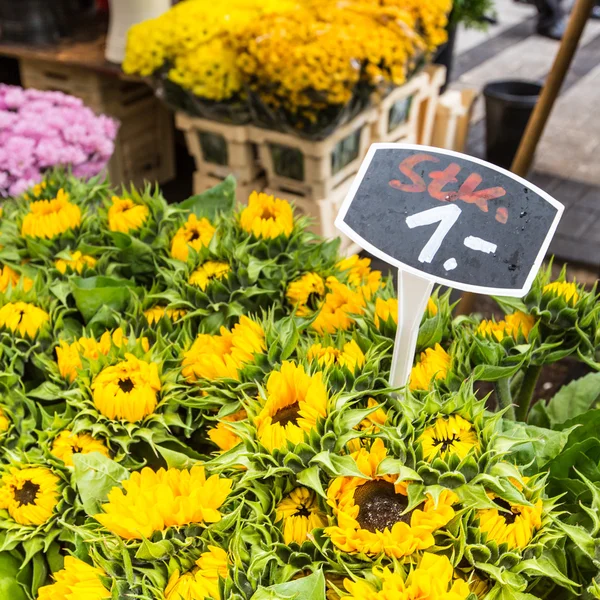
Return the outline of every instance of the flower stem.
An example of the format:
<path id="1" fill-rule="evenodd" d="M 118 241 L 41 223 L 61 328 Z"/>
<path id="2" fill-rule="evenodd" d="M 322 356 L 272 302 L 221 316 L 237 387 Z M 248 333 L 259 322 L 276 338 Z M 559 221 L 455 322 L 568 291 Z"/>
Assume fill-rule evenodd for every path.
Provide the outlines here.
<path id="1" fill-rule="evenodd" d="M 510 378 L 506 377 L 498 380 L 495 384 L 495 388 L 499 409 L 502 410 L 508 407 L 508 409 L 504 414 L 504 418 L 511 420 L 515 420 L 515 413 L 514 408 L 512 405 L 512 398 L 510 388 Z"/>
<path id="2" fill-rule="evenodd" d="M 516 416 L 518 421 L 526 421 L 535 389 L 542 367 L 535 365 L 531 365 L 525 370 L 522 384 L 516 401 L 517 407 Z"/>

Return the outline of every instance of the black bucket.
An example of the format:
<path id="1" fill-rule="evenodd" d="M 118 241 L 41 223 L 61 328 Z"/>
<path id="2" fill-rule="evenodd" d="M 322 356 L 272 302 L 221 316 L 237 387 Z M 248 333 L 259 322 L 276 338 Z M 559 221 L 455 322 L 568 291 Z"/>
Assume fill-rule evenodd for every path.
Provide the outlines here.
<path id="1" fill-rule="evenodd" d="M 507 81 L 492 82 L 486 85 L 483 91 L 486 107 L 486 157 L 488 161 L 505 168 L 510 168 L 531 115 L 540 95 L 543 85 L 528 81 Z"/>

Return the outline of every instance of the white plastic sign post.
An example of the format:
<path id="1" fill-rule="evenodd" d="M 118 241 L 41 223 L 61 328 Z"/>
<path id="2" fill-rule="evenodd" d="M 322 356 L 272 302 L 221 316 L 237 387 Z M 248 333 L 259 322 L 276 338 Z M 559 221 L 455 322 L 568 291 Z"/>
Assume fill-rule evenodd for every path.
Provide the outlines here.
<path id="1" fill-rule="evenodd" d="M 420 322 L 434 283 L 476 293 L 521 297 L 528 292 L 539 269 L 564 209 L 563 205 L 526 180 L 490 163 L 457 152 L 417 145 L 380 143 L 372 145 L 337 216 L 336 227 L 370 253 L 398 268 L 398 325 L 390 383 L 395 387 L 406 386 L 412 366 Z"/>

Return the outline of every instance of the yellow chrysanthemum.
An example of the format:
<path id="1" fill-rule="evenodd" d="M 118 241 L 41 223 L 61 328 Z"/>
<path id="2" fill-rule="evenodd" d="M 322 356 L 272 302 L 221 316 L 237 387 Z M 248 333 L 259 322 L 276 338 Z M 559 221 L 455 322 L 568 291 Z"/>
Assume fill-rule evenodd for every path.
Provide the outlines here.
<path id="1" fill-rule="evenodd" d="M 52 516 L 60 498 L 60 479 L 45 467 L 30 467 L 20 468 L 12 467 L 10 471 L 2 476 L 0 491 L 0 509 L 6 509 L 13 520 L 22 525 L 41 525 L 47 522 Z"/>
<path id="2" fill-rule="evenodd" d="M 373 294 L 379 290 L 381 286 L 382 275 L 380 271 L 374 271 L 370 269 L 371 259 L 367 258 L 362 258 L 358 255 L 353 255 L 338 262 L 337 267 L 340 271 L 346 272 L 349 286 L 362 291 L 367 299 L 371 298 Z"/>
<path id="3" fill-rule="evenodd" d="M 531 541 L 535 532 L 542 527 L 543 503 L 541 499 L 537 500 L 533 506 L 514 504 L 495 497 L 491 494 L 492 498 L 500 509 L 486 509 L 478 511 L 479 529 L 487 535 L 488 541 L 495 541 L 498 545 L 507 543 L 508 549 L 524 549 Z"/>
<path id="4" fill-rule="evenodd" d="M 82 361 L 82 357 L 92 360 L 96 359 L 101 355 L 107 356 L 114 344 L 119 349 L 127 339 L 122 328 L 117 328 L 112 334 L 107 331 L 97 340 L 93 337 L 82 337 L 78 340 L 70 344 L 62 340 L 56 348 L 57 362 L 60 374 L 62 378 L 71 382 L 75 379 L 78 370 L 83 367 Z M 148 340 L 145 336 L 142 340 L 142 346 L 146 353 L 149 349 L 149 344 Z"/>
<path id="5" fill-rule="evenodd" d="M 81 210 L 78 206 L 69 202 L 69 195 L 60 188 L 56 198 L 52 200 L 41 200 L 30 203 L 29 208 L 30 212 L 24 218 L 21 229 L 21 235 L 36 238 L 47 239 L 51 239 L 69 230 L 77 228 L 81 223 Z"/>
<path id="6" fill-rule="evenodd" d="M 475 428 L 471 423 L 459 415 L 453 415 L 446 418 L 438 418 L 434 425 L 424 430 L 419 439 L 422 446 L 424 460 L 431 461 L 438 456 L 443 459 L 452 454 L 458 456 L 462 461 L 472 449 L 478 450 L 480 445 Z"/>
<path id="7" fill-rule="evenodd" d="M 6 292 L 9 286 L 14 289 L 22 282 L 23 291 L 29 291 L 33 286 L 33 280 L 28 277 L 19 274 L 6 264 L 0 268 L 0 292 Z"/>
<path id="8" fill-rule="evenodd" d="M 97 452 L 109 458 L 109 451 L 105 444 L 100 440 L 98 440 L 86 433 L 76 434 L 68 430 L 64 430 L 55 438 L 52 444 L 51 453 L 57 458 L 63 461 L 66 466 L 73 466 L 73 455 L 78 453 L 85 454 Z"/>
<path id="9" fill-rule="evenodd" d="M 97 261 L 94 257 L 82 254 L 80 251 L 76 251 L 71 254 L 69 259 L 57 259 L 55 262 L 55 267 L 61 274 L 65 274 L 67 271 L 81 273 L 85 267 L 92 269 L 96 265 Z"/>
<path id="10" fill-rule="evenodd" d="M 164 592 L 166 600 L 203 600 L 208 597 L 217 600 L 221 600 L 219 588 L 219 578 L 227 579 L 229 562 L 227 554 L 223 549 L 215 546 L 208 546 L 208 552 L 203 553 L 196 563 L 196 568 L 182 575 L 176 570 L 172 575 Z"/>
<path id="11" fill-rule="evenodd" d="M 143 361 L 130 354 L 125 354 L 126 360 L 115 365 L 104 368 L 94 379 L 91 386 L 94 404 L 97 410 L 108 419 L 115 419 L 136 422 L 141 420 L 155 411 L 157 404 L 157 397 L 161 387 L 157 364 Z"/>
<path id="12" fill-rule="evenodd" d="M 534 316 L 518 311 L 517 312 L 507 315 L 504 320 L 497 322 L 490 320 L 483 320 L 479 325 L 476 331 L 477 335 L 483 338 L 489 338 L 501 341 L 506 337 L 512 337 L 516 339 L 520 332 L 527 340 L 531 330 L 535 324 Z"/>
<path id="13" fill-rule="evenodd" d="M 293 490 L 276 506 L 276 522 L 282 522 L 284 541 L 288 545 L 294 542 L 300 544 L 307 540 L 314 529 L 325 527 L 326 523 L 325 515 L 320 511 L 315 492 L 303 487 L 298 487 Z"/>
<path id="14" fill-rule="evenodd" d="M 149 326 L 159 322 L 162 319 L 166 317 L 171 321 L 175 322 L 182 318 L 188 312 L 184 309 L 171 309 L 160 305 L 156 305 L 143 312 Z"/>
<path id="15" fill-rule="evenodd" d="M 228 424 L 238 422 L 247 418 L 246 410 L 242 409 L 232 414 L 221 418 L 217 426 L 209 429 L 207 433 L 210 440 L 218 446 L 220 451 L 227 451 L 238 445 L 242 441 L 233 428 Z"/>
<path id="16" fill-rule="evenodd" d="M 573 282 L 567 282 L 555 281 L 544 286 L 542 290 L 543 294 L 548 294 L 557 297 L 563 298 L 567 304 L 574 306 L 578 301 L 580 296 L 576 284 Z"/>
<path id="17" fill-rule="evenodd" d="M 5 433 L 3 432 L 9 431 L 8 430 L 10 426 L 10 421 L 6 414 L 4 410 L 0 407 L 0 433 Z"/>
<path id="18" fill-rule="evenodd" d="M 427 348 L 420 356 L 420 361 L 412 368 L 410 376 L 409 387 L 411 391 L 422 390 L 428 390 L 433 380 L 445 379 L 451 364 L 451 358 L 439 344 L 436 344 L 434 348 Z"/>
<path id="19" fill-rule="evenodd" d="M 392 570 L 388 567 L 380 568 L 374 567 L 372 583 L 362 578 L 356 581 L 346 579 L 343 583 L 349 595 L 341 596 L 343 600 L 466 600 L 471 593 L 468 584 L 457 577 L 449 559 L 445 556 L 425 552 L 422 557 L 417 568 L 413 570 L 406 576 L 402 567 L 397 567 Z"/>
<path id="20" fill-rule="evenodd" d="M 303 366 L 286 361 L 281 365 L 281 370 L 272 372 L 268 377 L 266 386 L 267 398 L 261 411 L 255 421 L 259 441 L 270 451 L 285 448 L 289 442 L 295 445 L 303 441 L 306 434 L 314 428 L 319 420 L 327 416 L 328 395 L 321 371 L 310 375 L 306 373 Z"/>
<path id="21" fill-rule="evenodd" d="M 14 303 L 8 303 L 0 308 L 0 328 L 5 328 L 18 334 L 22 337 L 27 336 L 32 339 L 37 335 L 42 327 L 51 320 L 48 313 L 33 304 L 19 301 Z"/>
<path id="22" fill-rule="evenodd" d="M 339 330 L 348 330 L 355 322 L 353 317 L 363 313 L 365 306 L 365 298 L 362 293 L 353 290 L 348 286 L 340 282 L 334 277 L 328 277 L 327 282 L 328 292 L 311 327 L 321 334 L 326 333 L 334 333 Z"/>
<path id="23" fill-rule="evenodd" d="M 214 475 L 206 479 L 204 466 L 193 466 L 191 470 L 171 468 L 167 470 L 161 468 L 156 472 L 147 467 L 138 472 L 133 472 L 128 480 L 122 482 L 123 489 L 116 487 L 108 493 L 108 503 L 102 505 L 103 513 L 95 515 L 96 519 L 113 533 L 125 539 L 137 539 L 150 538 L 155 531 L 163 531 L 170 527 L 181 527 L 189 524 L 212 523 L 218 522 L 221 518 L 219 510 L 231 491 L 232 480 Z"/>
<path id="24" fill-rule="evenodd" d="M 141 204 L 137 204 L 132 200 L 128 198 L 121 198 L 113 196 L 111 205 L 108 212 L 108 224 L 110 231 L 117 232 L 126 233 L 140 229 L 144 225 L 148 218 L 149 214 L 149 208 L 145 205 Z"/>
<path id="25" fill-rule="evenodd" d="M 40 588 L 38 592 L 38 600 L 104 600 L 112 597 L 111 593 L 104 587 L 101 578 L 106 576 L 103 570 L 92 566 L 72 556 L 66 556 L 64 560 L 64 568 L 53 575 L 55 583 Z"/>
<path id="26" fill-rule="evenodd" d="M 171 257 L 186 262 L 189 256 L 189 246 L 197 251 L 209 245 L 216 231 L 215 227 L 205 218 L 198 219 L 194 213 L 189 215 L 187 222 L 176 232 L 171 244 Z"/>
<path id="27" fill-rule="evenodd" d="M 253 191 L 248 200 L 248 205 L 243 210 L 240 216 L 240 225 L 242 229 L 258 238 L 273 239 L 282 235 L 286 237 L 290 236 L 294 228 L 293 211 L 291 205 L 286 201 L 264 193 Z"/>
<path id="28" fill-rule="evenodd" d="M 321 276 L 316 273 L 310 272 L 289 284 L 286 292 L 286 296 L 290 304 L 296 308 L 296 314 L 299 316 L 305 316 L 309 315 L 317 309 L 325 296 L 325 284 Z"/>
<path id="29" fill-rule="evenodd" d="M 355 341 L 353 340 L 344 344 L 343 350 L 330 346 L 323 346 L 319 343 L 314 344 L 308 349 L 307 358 L 310 361 L 317 360 L 319 365 L 325 367 L 331 367 L 335 364 L 341 367 L 345 367 L 354 372 L 357 368 L 359 369 L 363 367 L 365 363 L 365 355 Z"/>
<path id="30" fill-rule="evenodd" d="M 380 328 L 382 323 L 386 323 L 391 319 L 395 325 L 397 324 L 398 318 L 398 300 L 395 298 L 391 298 L 384 300 L 381 298 L 377 298 L 375 304 L 375 308 L 374 321 L 377 328 Z"/>
<path id="31" fill-rule="evenodd" d="M 264 332 L 261 325 L 242 315 L 239 322 L 230 330 L 222 326 L 218 335 L 199 334 L 192 346 L 184 355 L 182 374 L 188 381 L 193 382 L 199 379 L 205 379 L 212 380 L 220 378 L 227 378 L 239 380 L 239 371 L 247 364 L 253 362 L 255 355 L 263 353 L 266 349 Z"/>
<path id="32" fill-rule="evenodd" d="M 230 271 L 229 263 L 213 261 L 205 261 L 202 265 L 192 273 L 189 279 L 189 284 L 197 287 L 204 291 L 212 281 L 224 279 Z"/>
<path id="33" fill-rule="evenodd" d="M 407 484 L 397 481 L 398 475 L 377 475 L 379 466 L 387 458 L 387 451 L 381 439 L 376 439 L 369 450 L 361 448 L 351 455 L 365 478 L 348 476 L 334 478 L 327 491 L 328 502 L 336 518 L 336 525 L 326 528 L 325 532 L 337 548 L 344 552 L 369 554 L 374 556 L 383 553 L 391 557 L 400 558 L 431 547 L 435 544 L 433 533 L 448 523 L 456 513 L 452 507 L 459 499 L 451 490 L 443 490 L 436 503 L 431 496 L 419 507 L 408 512 Z"/>

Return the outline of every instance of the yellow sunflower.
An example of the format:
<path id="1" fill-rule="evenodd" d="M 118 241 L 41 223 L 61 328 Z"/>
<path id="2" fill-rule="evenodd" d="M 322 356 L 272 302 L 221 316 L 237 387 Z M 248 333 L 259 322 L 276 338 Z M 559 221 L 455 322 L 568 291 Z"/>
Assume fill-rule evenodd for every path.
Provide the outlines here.
<path id="1" fill-rule="evenodd" d="M 24 218 L 21 229 L 21 235 L 36 238 L 47 239 L 51 239 L 65 232 L 79 227 L 81 223 L 81 210 L 78 206 L 69 202 L 69 195 L 64 190 L 60 189 L 57 194 L 56 198 L 52 200 L 41 200 L 30 203 L 29 208 L 30 212 Z"/>
<path id="2" fill-rule="evenodd" d="M 321 276 L 316 273 L 309 272 L 289 284 L 286 292 L 286 296 L 291 305 L 295 307 L 297 316 L 308 316 L 318 308 L 325 295 L 325 283 Z"/>
<path id="3" fill-rule="evenodd" d="M 76 434 L 68 430 L 64 430 L 53 440 L 51 451 L 52 455 L 64 462 L 66 466 L 73 466 L 73 455 L 78 453 L 85 454 L 93 452 L 98 452 L 106 457 L 110 457 L 108 449 L 104 443 L 85 433 L 80 434 Z"/>
<path id="4" fill-rule="evenodd" d="M 103 586 L 102 578 L 107 576 L 102 569 L 94 567 L 72 556 L 66 556 L 64 560 L 64 568 L 53 575 L 55 582 L 39 589 L 38 594 L 38 600 L 106 600 L 111 598 L 112 594 Z"/>
<path id="5" fill-rule="evenodd" d="M 417 568 L 412 569 L 406 577 L 402 568 L 396 565 L 392 571 L 389 567 L 379 568 L 373 567 L 373 577 L 368 581 L 362 578 L 355 581 L 347 579 L 343 583 L 349 594 L 342 596 L 343 600 L 466 600 L 470 594 L 470 590 L 467 583 L 458 578 L 449 559 L 445 556 L 425 552 L 422 557 Z"/>
<path id="6" fill-rule="evenodd" d="M 48 313 L 33 304 L 19 301 L 14 303 L 8 303 L 0 308 L 0 328 L 5 328 L 17 333 L 22 337 L 27 336 L 32 339 L 35 338 L 44 325 L 50 321 L 50 317 Z"/>
<path id="7" fill-rule="evenodd" d="M 171 321 L 175 322 L 182 318 L 188 312 L 184 309 L 171 309 L 160 305 L 155 305 L 143 312 L 149 326 L 159 322 L 162 319 L 166 317 Z"/>
<path id="8" fill-rule="evenodd" d="M 200 334 L 198 335 L 190 350 L 184 353 L 182 374 L 190 383 L 202 379 L 214 380 L 220 378 L 227 378 L 239 380 L 239 372 L 245 365 L 254 361 L 255 355 L 263 353 L 266 349 L 264 332 L 261 325 L 242 315 L 239 322 L 230 330 L 222 326 L 218 335 Z"/>
<path id="9" fill-rule="evenodd" d="M 447 376 L 451 361 L 450 357 L 440 345 L 436 344 L 434 348 L 427 348 L 420 356 L 420 361 L 412 368 L 410 376 L 409 387 L 411 391 L 428 390 L 433 380 L 444 380 Z"/>
<path id="10" fill-rule="evenodd" d="M 319 508 L 315 492 L 303 487 L 298 487 L 293 490 L 276 506 L 276 522 L 282 522 L 284 541 L 288 545 L 294 542 L 300 544 L 309 539 L 313 530 L 325 527 L 326 523 L 326 518 Z"/>
<path id="11" fill-rule="evenodd" d="M 442 417 L 438 418 L 434 425 L 424 430 L 419 439 L 422 447 L 424 460 L 431 461 L 437 457 L 444 459 L 450 455 L 457 455 L 462 461 L 472 449 L 479 450 L 480 445 L 474 425 L 459 415 L 453 415 L 446 418 Z"/>
<path id="12" fill-rule="evenodd" d="M 513 504 L 497 497 L 493 494 L 488 494 L 498 506 L 498 509 L 484 509 L 477 512 L 479 523 L 479 529 L 486 534 L 488 541 L 495 541 L 498 545 L 507 543 L 508 549 L 524 549 L 531 541 L 535 532 L 542 527 L 543 502 L 540 498 L 531 506 Z"/>
<path id="13" fill-rule="evenodd" d="M 207 247 L 212 239 L 216 230 L 214 226 L 205 218 L 198 219 L 195 214 L 190 214 L 187 221 L 176 233 L 171 244 L 171 256 L 176 259 L 186 262 L 189 256 L 189 246 L 195 250 L 198 251 L 203 247 Z"/>
<path id="14" fill-rule="evenodd" d="M 12 467 L 9 472 L 2 475 L 0 491 L 0 509 L 6 509 L 13 520 L 22 525 L 41 525 L 47 522 L 52 516 L 60 498 L 60 480 L 51 470 L 43 467 L 26 467 L 20 468 Z"/>
<path id="15" fill-rule="evenodd" d="M 160 469 L 156 472 L 147 467 L 132 473 L 129 479 L 122 482 L 123 489 L 116 487 L 108 493 L 108 503 L 102 505 L 103 512 L 94 517 L 111 532 L 127 540 L 149 538 L 155 531 L 163 531 L 170 527 L 181 527 L 189 524 L 212 523 L 218 522 L 221 518 L 219 510 L 231 491 L 232 480 L 213 475 L 207 479 L 203 466 L 194 466 L 190 470 L 168 469 Z"/>
<path id="16" fill-rule="evenodd" d="M 547 294 L 559 298 L 563 298 L 565 302 L 571 306 L 574 306 L 580 298 L 576 284 L 573 282 L 567 282 L 555 281 L 544 286 L 542 290 L 543 294 Z"/>
<path id="17" fill-rule="evenodd" d="M 535 324 L 534 316 L 518 311 L 508 315 L 504 319 L 498 322 L 491 320 L 483 320 L 477 328 L 476 333 L 479 337 L 496 339 L 497 341 L 501 341 L 506 337 L 512 337 L 517 339 L 519 332 L 527 339 L 531 330 Z"/>
<path id="18" fill-rule="evenodd" d="M 398 300 L 395 298 L 391 298 L 384 300 L 381 298 L 377 298 L 375 304 L 375 308 L 374 321 L 377 328 L 380 328 L 381 323 L 386 323 L 391 319 L 397 326 L 398 316 Z"/>
<path id="19" fill-rule="evenodd" d="M 360 289 L 367 299 L 371 299 L 372 295 L 380 289 L 382 276 L 381 271 L 374 271 L 370 269 L 371 260 L 367 258 L 362 258 L 358 255 L 353 255 L 344 259 L 337 263 L 337 268 L 341 271 L 346 273 L 348 285 L 356 289 Z"/>
<path id="20" fill-rule="evenodd" d="M 307 355 L 309 361 L 316 360 L 321 367 L 331 367 L 334 365 L 347 368 L 353 372 L 363 367 L 365 363 L 365 355 L 355 341 L 351 340 L 350 342 L 345 343 L 342 350 L 336 348 L 331 346 L 323 346 L 319 343 L 313 344 L 309 349 Z"/>
<path id="21" fill-rule="evenodd" d="M 190 275 L 189 284 L 197 287 L 204 291 L 212 281 L 225 279 L 230 271 L 230 267 L 228 263 L 215 261 L 206 261 L 201 265 Z"/>
<path id="22" fill-rule="evenodd" d="M 339 330 L 348 330 L 355 322 L 353 317 L 363 313 L 365 306 L 365 299 L 362 293 L 353 290 L 348 286 L 340 282 L 334 277 L 328 277 L 327 282 L 328 292 L 311 327 L 321 334 L 326 333 L 334 333 Z"/>
<path id="23" fill-rule="evenodd" d="M 220 451 L 224 452 L 229 450 L 236 446 L 241 442 L 241 438 L 237 434 L 234 428 L 228 424 L 241 421 L 247 418 L 246 410 L 242 409 L 232 414 L 222 417 L 216 427 L 208 429 L 207 434 L 211 441 L 218 446 Z"/>
<path id="24" fill-rule="evenodd" d="M 255 420 L 259 441 L 270 451 L 285 448 L 289 442 L 295 445 L 305 440 L 305 435 L 315 428 L 319 420 L 327 416 L 328 394 L 323 379 L 323 373 L 319 372 L 308 375 L 303 367 L 292 362 L 284 361 L 280 371 L 273 371 L 268 377 L 266 385 L 267 397 L 262 409 Z"/>
<path id="25" fill-rule="evenodd" d="M 244 208 L 240 216 L 240 225 L 242 229 L 258 238 L 273 239 L 282 235 L 286 237 L 290 236 L 294 228 L 293 211 L 291 205 L 286 201 L 264 193 L 255 191 L 250 194 L 247 207 Z"/>
<path id="26" fill-rule="evenodd" d="M 29 291 L 33 286 L 33 280 L 25 276 L 22 276 L 7 265 L 5 265 L 0 268 L 0 292 L 5 293 L 9 287 L 14 289 L 22 282 L 23 291 Z"/>
<path id="27" fill-rule="evenodd" d="M 378 402 L 374 398 L 370 397 L 367 402 L 367 408 L 374 408 L 378 406 L 380 407 L 378 409 L 371 413 L 358 424 L 354 429 L 361 431 L 366 435 L 374 434 L 379 432 L 381 426 L 385 425 L 388 416 L 385 410 L 379 406 Z M 356 452 L 363 446 L 364 440 L 360 438 L 356 438 L 349 441 L 347 445 L 350 452 Z"/>
<path id="28" fill-rule="evenodd" d="M 431 496 L 418 508 L 406 512 L 408 504 L 407 483 L 397 482 L 398 475 L 377 475 L 379 465 L 387 458 L 387 451 L 381 439 L 376 439 L 370 449 L 361 448 L 351 455 L 365 478 L 347 476 L 334 478 L 328 489 L 327 497 L 336 519 L 336 525 L 325 528 L 325 532 L 340 551 L 351 553 L 362 553 L 375 556 L 384 553 L 389 557 L 400 558 L 431 547 L 435 544 L 433 533 L 448 523 L 456 515 L 452 506 L 459 499 L 451 490 L 443 490 L 436 503 Z"/>
<path id="29" fill-rule="evenodd" d="M 114 195 L 112 198 L 112 204 L 108 212 L 108 223 L 110 231 L 117 232 L 126 233 L 140 229 L 148 219 L 149 213 L 149 208 L 145 205 L 141 204 L 137 204 L 132 200 L 128 198 L 120 198 Z"/>
<path id="30" fill-rule="evenodd" d="M 221 548 L 214 546 L 208 546 L 208 552 L 203 553 L 196 562 L 196 568 L 182 575 L 176 570 L 172 575 L 164 592 L 165 600 L 203 600 L 208 597 L 217 600 L 221 600 L 219 588 L 219 578 L 226 579 L 228 575 L 229 560 L 226 552 Z"/>
<path id="31" fill-rule="evenodd" d="M 70 254 L 70 259 L 57 259 L 55 262 L 55 267 L 61 274 L 65 274 L 67 271 L 81 273 L 85 267 L 92 269 L 96 265 L 97 261 L 94 257 L 82 254 L 80 251 L 76 251 Z"/>
<path id="32" fill-rule="evenodd" d="M 10 426 L 10 421 L 6 414 L 4 410 L 0 407 L 0 433 L 5 433 L 3 432 L 9 431 L 8 430 Z"/>
<path id="33" fill-rule="evenodd" d="M 115 419 L 136 422 L 141 420 L 154 412 L 157 405 L 157 397 L 161 389 L 161 385 L 157 364 L 146 362 L 129 353 L 125 355 L 126 360 L 115 365 L 104 368 L 94 379 L 91 386 L 94 404 L 97 410 L 108 419 Z"/>

